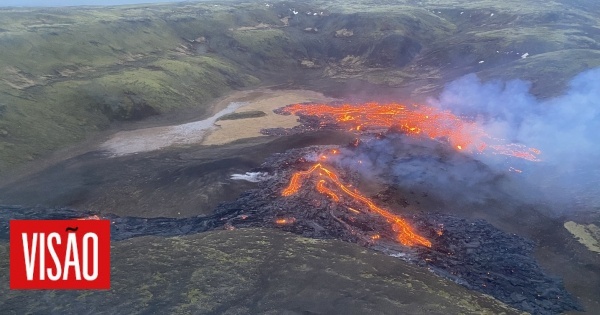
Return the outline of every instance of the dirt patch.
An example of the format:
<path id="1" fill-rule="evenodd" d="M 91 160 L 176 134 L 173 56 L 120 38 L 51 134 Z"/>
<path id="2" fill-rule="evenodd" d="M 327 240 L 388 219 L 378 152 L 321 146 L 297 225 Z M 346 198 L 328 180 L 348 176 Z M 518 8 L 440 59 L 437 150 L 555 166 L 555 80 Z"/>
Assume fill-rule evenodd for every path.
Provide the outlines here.
<path id="1" fill-rule="evenodd" d="M 266 128 L 290 128 L 298 125 L 297 117 L 276 115 L 273 110 L 289 104 L 308 102 L 329 102 L 334 100 L 319 93 L 305 90 L 262 90 L 253 100 L 249 100 L 248 104 L 236 110 L 233 114 L 242 114 L 248 112 L 263 112 L 267 115 L 260 117 L 251 117 L 243 119 L 229 120 L 225 120 L 219 121 L 215 124 L 217 128 L 204 138 L 201 144 L 208 145 L 215 145 L 228 143 L 236 140 L 264 136 L 260 131 Z"/>
<path id="2" fill-rule="evenodd" d="M 600 253 L 600 228 L 593 224 L 586 225 L 578 224 L 572 221 L 564 223 L 564 227 L 582 244 L 586 246 L 589 250 L 593 252 Z"/>
<path id="3" fill-rule="evenodd" d="M 175 145 L 208 144 L 218 144 L 227 143 L 239 139 L 259 136 L 261 126 L 291 127 L 290 121 L 295 123 L 296 117 L 283 117 L 273 114 L 272 110 L 291 103 L 308 101 L 329 100 L 320 94 L 308 91 L 291 91 L 287 90 L 275 91 L 261 89 L 236 92 L 214 104 L 210 117 L 204 119 L 183 124 L 154 127 L 119 132 L 115 134 L 107 141 L 100 145 L 100 148 L 115 156 L 125 155 L 158 150 Z M 221 121 L 217 124 L 218 119 L 231 114 L 235 114 L 248 117 L 244 119 L 237 119 L 234 123 Z M 263 111 L 267 114 L 263 117 L 252 117 L 243 113 Z M 220 127 L 215 133 L 210 134 L 216 127 Z"/>
<path id="4" fill-rule="evenodd" d="M 231 102 L 227 107 L 216 114 L 206 119 L 179 125 L 150 128 L 120 132 L 116 134 L 108 141 L 101 145 L 101 148 L 116 156 L 159 150 L 174 145 L 187 145 L 201 142 L 210 128 L 219 117 L 230 113 L 237 108 L 245 105 L 245 103 L 239 102 Z"/>
<path id="5" fill-rule="evenodd" d="M 19 90 L 23 90 L 37 85 L 38 83 L 34 80 L 33 76 L 25 73 L 18 69 L 14 67 L 7 67 L 5 70 L 5 75 L 3 79 L 4 83 L 13 88 Z"/>

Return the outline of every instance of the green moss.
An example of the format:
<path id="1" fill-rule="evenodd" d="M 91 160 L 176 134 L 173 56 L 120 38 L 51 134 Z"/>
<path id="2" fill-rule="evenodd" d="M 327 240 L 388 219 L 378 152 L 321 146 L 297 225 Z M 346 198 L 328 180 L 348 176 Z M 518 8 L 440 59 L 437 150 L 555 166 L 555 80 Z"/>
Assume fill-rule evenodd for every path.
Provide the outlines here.
<path id="1" fill-rule="evenodd" d="M 0 94 L 4 95 L 0 128 L 8 134 L 2 136 L 0 155 L 0 173 L 21 163 L 44 155 L 58 148 L 81 141 L 87 135 L 107 127 L 111 120 L 134 120 L 179 108 L 205 106 L 208 102 L 234 88 L 258 84 L 258 79 L 250 75 L 242 73 L 238 67 L 216 56 L 180 56 L 176 59 L 160 58 L 136 67 L 127 67 L 115 70 L 110 67 L 104 68 L 91 67 L 87 69 L 82 66 L 73 68 L 75 73 L 72 78 L 61 78 L 52 83 L 37 78 L 38 85 L 21 90 L 0 83 Z"/>
<path id="2" fill-rule="evenodd" d="M 8 285 L 8 245 L 0 242 L 0 293 L 5 298 L 0 300 L 0 308 L 14 310 L 19 313 L 45 313 L 49 311 L 126 313 L 130 314 L 151 313 L 203 314 L 212 313 L 294 313 L 302 310 L 317 313 L 337 313 L 341 312 L 422 314 L 441 313 L 455 314 L 468 313 L 511 314 L 516 313 L 501 303 L 436 276 L 424 269 L 395 258 L 368 251 L 358 245 L 329 240 L 310 242 L 301 237 L 275 230 L 257 229 L 242 229 L 231 231 L 215 231 L 191 236 L 167 238 L 159 237 L 142 237 L 113 243 L 111 291 L 92 291 L 83 293 L 75 291 L 10 291 Z M 293 256 L 282 255 L 288 251 L 295 252 Z"/>
<path id="3" fill-rule="evenodd" d="M 509 1 L 500 3 L 492 0 L 478 0 L 465 2 L 461 0 L 424 0 L 418 2 L 419 7 L 428 10 L 445 10 L 452 9 L 475 10 L 489 10 L 502 11 L 512 13 L 531 14 L 549 12 L 564 9 L 559 1 L 545 1 L 543 7 L 534 2 L 515 2 Z M 339 1 L 328 1 L 319 0 L 310 2 L 322 9 L 337 10 L 341 10 L 346 13 L 359 12 L 399 12 L 405 9 L 415 8 L 409 5 L 415 2 L 407 0 L 400 1 L 390 0 L 369 0 L 365 1 L 361 0 Z"/>
<path id="4" fill-rule="evenodd" d="M 600 67 L 600 52 L 596 50 L 586 49 L 569 49 L 529 56 L 525 59 L 521 59 L 504 66 L 500 69 L 489 70 L 480 72 L 479 75 L 484 79 L 497 79 L 499 78 L 510 79 L 519 78 L 537 83 L 532 86 L 532 92 L 536 95 L 540 95 L 546 97 L 559 95 L 563 93 L 569 80 L 582 71 L 592 68 Z"/>
<path id="5" fill-rule="evenodd" d="M 198 55 L 189 40 L 202 36 L 223 36 L 237 23 L 230 6 L 216 6 L 204 3 L 182 6 L 148 5 L 109 8 L 35 9 L 0 9 L 0 45 L 4 48 L 0 52 L 0 95 L 2 99 L 0 118 L 0 173 L 59 148 L 78 142 L 91 133 L 108 127 L 111 120 L 134 120 L 184 107 L 206 107 L 209 101 L 233 89 L 258 84 L 260 80 L 239 68 L 237 63 L 214 54 Z"/>
<path id="6" fill-rule="evenodd" d="M 531 54 L 538 52 L 557 51 L 555 50 L 594 47 L 598 46 L 596 41 L 593 37 L 584 35 L 584 34 L 567 29 L 559 29 L 548 27 L 534 27 L 526 28 L 512 27 L 508 28 L 479 32 L 472 32 L 473 36 L 493 41 L 497 44 L 497 49 L 504 51 L 507 50 L 521 50 L 522 53 L 528 52 Z"/>
<path id="7" fill-rule="evenodd" d="M 595 10 L 583 10 L 575 4 L 567 4 L 563 1 L 546 1 L 542 7 L 535 2 L 498 2 L 492 1 L 424 0 L 415 5 L 413 1 L 313 1 L 293 3 L 302 14 L 290 18 L 288 27 L 279 19 L 291 13 L 255 2 L 228 2 L 217 5 L 205 2 L 164 5 L 148 5 L 101 8 L 39 9 L 0 9 L 0 129 L 0 173 L 60 148 L 80 141 L 89 135 L 109 127 L 113 120 L 135 120 L 181 108 L 193 107 L 206 110 L 210 101 L 232 90 L 259 84 L 265 78 L 276 83 L 295 77 L 304 77 L 304 73 L 298 75 L 301 60 L 312 60 L 324 70 L 311 69 L 309 73 L 339 80 L 360 79 L 373 83 L 394 86 L 411 86 L 417 96 L 439 90 L 448 78 L 445 73 L 477 72 L 484 78 L 523 78 L 535 81 L 534 92 L 548 96 L 548 91 L 560 91 L 567 79 L 579 71 L 599 65 L 596 47 L 600 39 L 588 28 L 600 26 Z M 370 56 L 376 45 L 389 36 L 408 37 L 420 48 L 414 60 L 403 68 L 384 67 L 372 61 L 381 55 Z M 522 61 L 515 55 L 512 61 L 495 52 L 501 50 L 527 52 L 531 55 Z M 332 34 L 343 28 L 351 29 L 354 35 L 348 39 L 335 38 Z M 340 63 L 348 55 L 356 56 L 362 63 L 348 66 Z M 306 16 L 306 11 L 332 13 L 327 16 Z M 391 50 L 392 57 L 401 51 L 389 45 L 378 51 Z M 302 33 L 305 27 L 319 27 L 318 33 Z M 267 28 L 250 29 L 262 23 Z M 203 43 L 193 41 L 203 36 Z M 486 61 L 479 67 L 478 60 Z"/>
<path id="8" fill-rule="evenodd" d="M 253 61 L 255 65 L 268 67 L 269 65 L 265 64 L 266 61 L 278 63 L 289 61 L 286 52 L 286 47 L 290 45 L 291 41 L 287 34 L 282 29 L 259 29 L 257 30 L 243 30 L 233 32 L 233 38 L 237 41 L 239 48 L 243 51 L 251 52 L 255 57 Z"/>

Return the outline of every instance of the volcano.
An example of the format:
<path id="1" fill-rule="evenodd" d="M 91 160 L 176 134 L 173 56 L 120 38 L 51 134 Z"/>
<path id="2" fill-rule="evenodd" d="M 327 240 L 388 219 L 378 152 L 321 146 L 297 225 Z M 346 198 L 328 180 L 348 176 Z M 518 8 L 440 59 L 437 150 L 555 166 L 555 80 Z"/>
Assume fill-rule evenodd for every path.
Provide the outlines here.
<path id="1" fill-rule="evenodd" d="M 514 1 L 508 2 L 443 0 L 429 1 L 188 1 L 176 4 L 151 4 L 105 7 L 101 0 L 99 6 L 80 8 L 0 8 L 0 218 L 0 308 L 3 314 L 89 313 L 228 314 L 425 314 L 520 313 L 545 314 L 600 313 L 600 196 L 600 137 L 600 68 L 600 6 L 594 0 Z M 9 221 L 15 219 L 105 219 L 111 221 L 111 290 L 101 292 L 47 291 L 9 290 Z"/>
<path id="2" fill-rule="evenodd" d="M 552 314 L 581 309 L 577 302 L 565 289 L 562 281 L 545 272 L 533 257 L 534 243 L 522 237 L 501 231 L 484 220 L 467 220 L 458 216 L 385 206 L 391 199 L 400 197 L 393 180 L 385 182 L 387 193 L 370 196 L 359 189 L 364 176 L 359 170 L 364 153 L 377 150 L 378 143 L 411 139 L 417 143 L 434 143 L 442 156 L 444 151 L 463 156 L 465 152 L 502 155 L 531 162 L 539 162 L 541 154 L 539 150 L 512 143 L 505 143 L 486 134 L 474 121 L 429 107 L 407 107 L 396 103 L 386 104 L 369 103 L 356 105 L 342 104 L 293 104 L 274 111 L 284 115 L 297 114 L 301 125 L 288 129 L 265 129 L 264 134 L 300 134 L 323 130 L 343 130 L 353 132 L 357 139 L 344 146 L 321 145 L 299 148 L 272 155 L 259 167 L 249 171 L 249 176 L 233 176 L 257 183 L 258 188 L 247 191 L 235 200 L 218 205 L 212 215 L 178 219 L 121 217 L 109 214 L 85 213 L 65 208 L 57 209 L 10 207 L 2 212 L 4 231 L 8 229 L 8 219 L 42 218 L 59 219 L 75 218 L 88 220 L 111 219 L 113 241 L 148 235 L 172 236 L 191 234 L 218 229 L 232 230 L 242 228 L 275 228 L 316 239 L 336 239 L 360 245 L 426 268 L 437 275 L 451 280 L 469 289 L 488 294 L 517 309 L 537 314 Z M 423 157 L 412 155 L 408 160 L 386 162 L 391 169 L 399 163 L 410 164 Z M 423 153 L 431 158 L 436 150 L 428 149 Z M 408 146 L 406 151 L 416 153 L 419 148 Z M 8 238 L 7 234 L 0 234 L 0 238 Z"/>
<path id="3" fill-rule="evenodd" d="M 564 288 L 562 281 L 544 271 L 533 257 L 534 243 L 524 238 L 501 231 L 483 220 L 467 220 L 456 216 L 433 213 L 416 212 L 404 213 L 398 209 L 384 209 L 384 196 L 368 197 L 355 188 L 359 184 L 360 173 L 327 162 L 328 158 L 341 150 L 361 150 L 361 145 L 354 142 L 343 148 L 336 146 L 314 146 L 291 150 L 271 156 L 258 168 L 251 171 L 266 174 L 255 189 L 249 190 L 234 201 L 220 204 L 212 215 L 181 219 L 120 217 L 113 215 L 99 215 L 91 212 L 85 213 L 67 208 L 53 209 L 44 208 L 2 207 L 0 231 L 8 231 L 8 219 L 44 218 L 49 219 L 108 219 L 112 222 L 111 238 L 116 241 L 147 235 L 170 236 L 193 234 L 218 229 L 227 230 L 258 227 L 279 229 L 312 238 L 325 239 L 337 239 L 357 244 L 418 265 L 470 289 L 490 295 L 518 309 L 537 314 L 554 314 L 572 310 L 580 310 L 580 306 Z M 0 233 L 0 239 L 8 239 L 8 232 Z"/>

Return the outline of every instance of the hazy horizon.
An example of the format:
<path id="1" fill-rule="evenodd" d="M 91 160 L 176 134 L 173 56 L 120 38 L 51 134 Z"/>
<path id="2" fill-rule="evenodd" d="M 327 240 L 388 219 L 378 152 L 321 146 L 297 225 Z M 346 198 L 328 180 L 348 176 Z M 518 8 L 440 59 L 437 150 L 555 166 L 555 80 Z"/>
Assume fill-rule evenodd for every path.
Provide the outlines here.
<path id="1" fill-rule="evenodd" d="M 181 2 L 185 2 L 187 0 L 5 0 L 0 3 L 0 7 L 52 7 L 69 6 L 92 5 L 99 6 L 122 5 L 131 4 L 154 3 Z"/>

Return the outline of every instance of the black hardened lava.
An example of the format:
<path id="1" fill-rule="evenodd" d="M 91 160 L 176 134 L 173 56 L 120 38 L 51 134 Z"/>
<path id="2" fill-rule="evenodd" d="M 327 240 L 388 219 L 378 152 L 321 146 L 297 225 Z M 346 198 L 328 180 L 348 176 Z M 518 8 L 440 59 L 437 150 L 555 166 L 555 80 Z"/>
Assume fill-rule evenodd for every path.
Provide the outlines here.
<path id="1" fill-rule="evenodd" d="M 101 219 L 111 220 L 111 240 L 115 241 L 119 241 L 135 237 L 152 235 L 157 236 L 177 236 L 193 234 L 221 228 L 229 221 L 235 221 L 235 213 L 240 209 L 231 209 L 230 215 L 223 213 L 217 215 L 183 218 L 179 219 L 175 218 L 155 218 L 121 217 L 111 214 L 101 215 Z M 57 220 L 80 219 L 95 215 L 95 213 L 81 211 L 65 208 L 26 207 L 16 206 L 0 205 L 0 240 L 9 240 L 9 220 L 27 220 L 31 219 L 46 220 Z"/>
<path id="2" fill-rule="evenodd" d="M 466 287 L 492 296 L 516 308 L 535 314 L 557 314 L 570 310 L 582 310 L 574 299 L 564 288 L 562 281 L 545 273 L 533 257 L 534 243 L 531 241 L 514 234 L 505 233 L 483 220 L 470 221 L 453 216 L 437 214 L 424 214 L 415 221 L 422 230 L 429 231 L 443 225 L 443 235 L 427 235 L 435 239 L 432 248 L 419 250 L 419 263 L 428 266 L 437 274 L 450 279 Z"/>
<path id="3" fill-rule="evenodd" d="M 581 310 L 580 306 L 565 289 L 561 280 L 547 274 L 535 260 L 532 254 L 534 247 L 532 242 L 516 235 L 506 233 L 481 220 L 471 221 L 454 216 L 430 213 L 417 213 L 403 216 L 417 231 L 432 241 L 432 248 L 419 247 L 408 248 L 398 244 L 389 223 L 375 215 L 354 213 L 347 208 L 357 209 L 362 206 L 355 201 L 344 199 L 336 202 L 316 191 L 310 183 L 293 196 L 283 197 L 281 193 L 294 171 L 308 169 L 313 163 L 304 158 L 332 148 L 320 146 L 291 150 L 271 156 L 261 168 L 253 171 L 268 172 L 271 176 L 257 184 L 257 188 L 246 192 L 232 202 L 220 204 L 210 216 L 182 218 L 146 218 L 124 217 L 102 214 L 101 218 L 111 220 L 111 238 L 115 241 L 146 235 L 165 236 L 187 235 L 218 229 L 228 229 L 250 227 L 278 228 L 307 237 L 335 239 L 351 242 L 427 267 L 437 274 L 473 290 L 488 294 L 518 309 L 535 314 L 556 314 L 571 310 Z M 8 206 L 0 206 L 0 239 L 8 239 L 9 219 L 66 219 L 87 217 L 95 214 L 66 208 L 55 208 Z M 356 178 L 353 172 L 336 169 L 341 180 L 354 185 Z M 373 235 L 379 236 L 374 241 Z"/>

